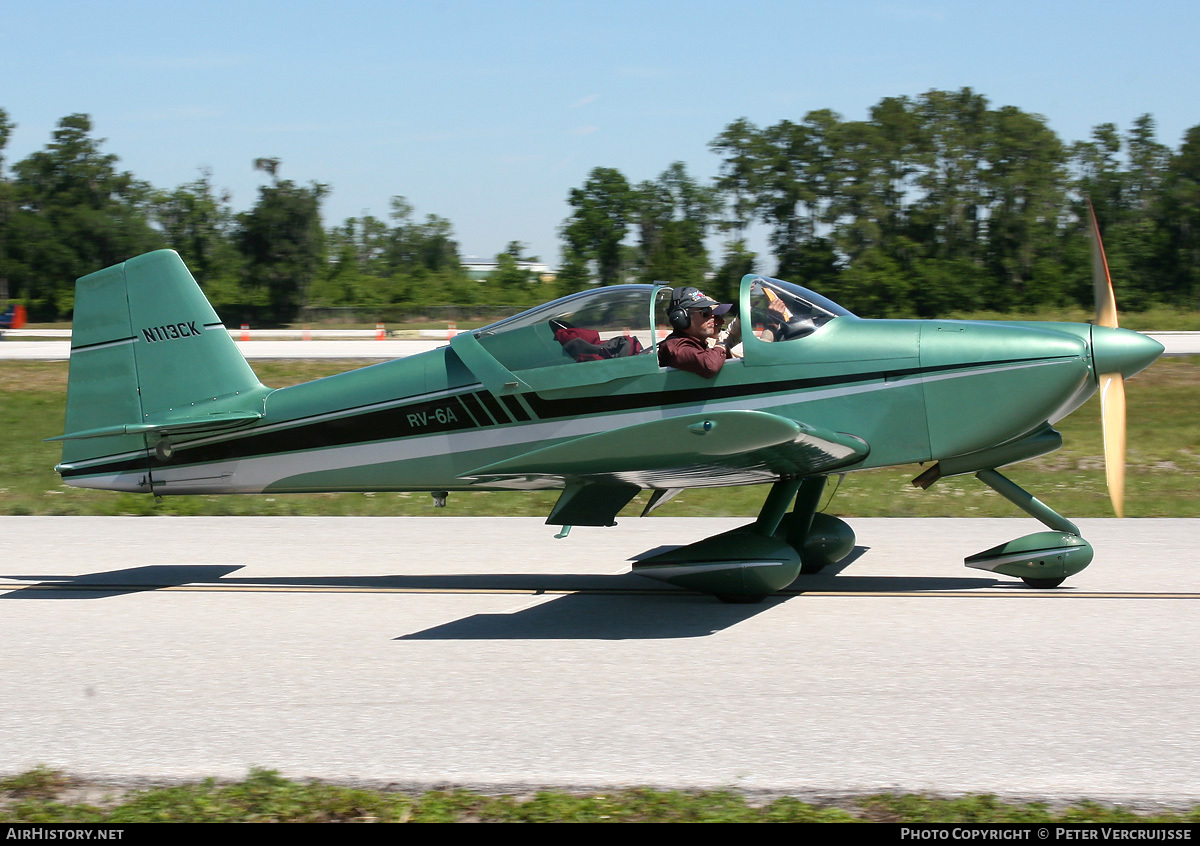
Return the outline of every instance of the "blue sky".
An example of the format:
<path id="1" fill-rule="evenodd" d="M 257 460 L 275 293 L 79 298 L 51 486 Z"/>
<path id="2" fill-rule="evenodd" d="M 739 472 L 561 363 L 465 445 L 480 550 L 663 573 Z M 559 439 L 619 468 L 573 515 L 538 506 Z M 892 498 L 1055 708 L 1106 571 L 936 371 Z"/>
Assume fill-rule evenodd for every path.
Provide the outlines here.
<path id="1" fill-rule="evenodd" d="M 45 146 L 58 119 L 73 112 L 87 112 L 122 168 L 162 189 L 192 181 L 205 166 L 239 211 L 252 205 L 264 176 L 251 168 L 255 157 L 279 157 L 282 177 L 331 186 L 324 210 L 327 225 L 364 212 L 386 218 L 391 195 L 405 195 L 420 215 L 435 213 L 452 221 L 463 255 L 492 256 L 512 240 L 524 241 L 536 255 L 555 262 L 568 193 L 596 166 L 616 167 L 633 182 L 654 178 L 676 159 L 707 180 L 720 166 L 707 144 L 730 122 L 742 116 L 762 126 L 825 107 L 856 120 L 883 97 L 970 86 L 992 102 L 1042 114 L 1065 142 L 1087 138 L 1093 125 L 1110 121 L 1125 129 L 1143 112 L 1155 116 L 1161 141 L 1175 149 L 1187 129 L 1200 123 L 1200 4 L 1192 2 L 1024 2 L 741 0 L 549 2 L 542 0 L 408 0 L 389 2 L 228 2 L 0 0 L 0 104 L 18 126 L 4 156 L 8 165 Z"/>

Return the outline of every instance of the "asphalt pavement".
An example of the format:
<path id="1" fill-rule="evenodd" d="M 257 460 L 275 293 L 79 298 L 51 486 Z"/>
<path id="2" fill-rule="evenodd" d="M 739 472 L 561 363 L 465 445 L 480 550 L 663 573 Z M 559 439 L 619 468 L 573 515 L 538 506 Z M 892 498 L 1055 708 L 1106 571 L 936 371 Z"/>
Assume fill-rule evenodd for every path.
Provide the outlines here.
<path id="1" fill-rule="evenodd" d="M 251 767 L 269 767 L 293 777 L 424 787 L 451 784 L 482 788 L 654 786 L 733 789 L 820 798 L 884 791 L 985 792 L 1018 799 L 1094 799 L 1147 805 L 1200 803 L 1200 727 L 1193 712 L 1200 695 L 1200 520 L 1079 520 L 1097 555 L 1091 567 L 1051 592 L 962 566 L 964 556 L 1043 527 L 1029 519 L 851 519 L 859 540 L 850 560 L 756 606 L 730 605 L 629 574 L 629 559 L 658 547 L 682 544 L 745 521 L 723 519 L 632 518 L 611 529 L 577 528 L 564 540 L 535 518 L 0 517 L 0 637 L 7 647 L 0 672 L 0 775 L 45 765 L 101 780 L 243 777 Z"/>

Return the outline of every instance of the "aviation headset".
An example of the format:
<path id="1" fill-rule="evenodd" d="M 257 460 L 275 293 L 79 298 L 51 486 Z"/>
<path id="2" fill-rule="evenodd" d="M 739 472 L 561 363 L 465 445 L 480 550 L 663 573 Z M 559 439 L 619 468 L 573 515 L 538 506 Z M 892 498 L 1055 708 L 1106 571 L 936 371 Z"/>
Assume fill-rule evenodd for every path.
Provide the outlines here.
<path id="1" fill-rule="evenodd" d="M 672 328 L 679 331 L 687 329 L 690 324 L 690 317 L 686 308 L 673 296 L 669 304 L 667 314 L 668 320 Z"/>
<path id="2" fill-rule="evenodd" d="M 683 331 L 690 326 L 689 308 L 684 304 L 685 300 L 693 302 L 708 299 L 697 289 L 691 286 L 674 290 L 667 311 L 667 318 L 672 328 L 678 331 Z"/>

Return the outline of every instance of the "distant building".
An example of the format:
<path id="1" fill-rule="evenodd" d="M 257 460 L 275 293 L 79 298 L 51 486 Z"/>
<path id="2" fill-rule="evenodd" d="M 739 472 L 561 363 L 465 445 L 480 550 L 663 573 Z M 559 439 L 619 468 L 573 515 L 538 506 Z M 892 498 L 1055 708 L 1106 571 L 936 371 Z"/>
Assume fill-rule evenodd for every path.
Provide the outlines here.
<path id="1" fill-rule="evenodd" d="M 461 265 L 468 277 L 475 280 L 483 280 L 498 269 L 498 263 L 494 260 L 483 260 L 471 257 L 462 260 Z M 557 272 L 548 265 L 540 262 L 518 261 L 517 268 L 535 274 L 540 282 L 553 282 L 557 277 Z"/>

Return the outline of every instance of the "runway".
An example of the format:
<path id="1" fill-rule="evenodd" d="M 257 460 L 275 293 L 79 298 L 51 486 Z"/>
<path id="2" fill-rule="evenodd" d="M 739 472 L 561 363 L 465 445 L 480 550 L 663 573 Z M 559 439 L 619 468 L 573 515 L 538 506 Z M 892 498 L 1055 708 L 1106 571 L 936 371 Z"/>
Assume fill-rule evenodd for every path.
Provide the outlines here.
<path id="1" fill-rule="evenodd" d="M 755 606 L 732 606 L 629 574 L 629 559 L 664 545 L 678 545 L 747 521 L 718 519 L 632 518 L 611 529 L 577 528 L 563 541 L 536 518 L 129 518 L 1 517 L 0 632 L 8 651 L 0 667 L 0 775 L 43 764 L 101 780 L 243 777 L 254 766 L 278 769 L 286 776 L 418 787 L 452 784 L 484 789 L 645 785 L 669 788 L 726 788 L 818 798 L 885 791 L 986 792 L 1006 797 L 1178 804 L 1200 803 L 1200 729 L 1193 713 L 1200 686 L 1200 570 L 1195 565 L 1199 520 L 1080 520 L 1081 530 L 1096 548 L 1096 562 L 1057 591 L 1034 591 L 1011 579 L 962 567 L 963 556 L 1041 528 L 1034 520 L 851 519 L 859 543 L 849 562 Z"/>

